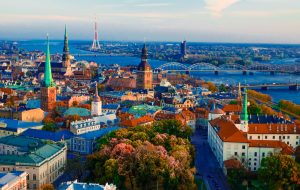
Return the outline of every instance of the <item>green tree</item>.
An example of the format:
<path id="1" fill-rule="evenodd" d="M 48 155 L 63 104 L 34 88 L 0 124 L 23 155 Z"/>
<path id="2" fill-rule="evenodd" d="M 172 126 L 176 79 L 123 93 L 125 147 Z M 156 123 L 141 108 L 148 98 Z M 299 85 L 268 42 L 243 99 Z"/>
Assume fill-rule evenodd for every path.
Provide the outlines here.
<path id="1" fill-rule="evenodd" d="M 57 128 L 55 123 L 53 122 L 46 122 L 48 123 L 44 123 L 44 125 L 42 129 L 46 131 L 49 131 L 54 132 L 58 130 L 58 128 Z"/>
<path id="2" fill-rule="evenodd" d="M 300 184 L 300 173 L 299 166 L 291 156 L 283 155 L 279 154 L 279 155 L 270 156 L 263 159 L 261 163 L 261 166 L 258 171 L 258 178 L 265 188 L 265 189 L 269 190 L 290 189 L 295 188 L 293 189 L 298 189 Z"/>

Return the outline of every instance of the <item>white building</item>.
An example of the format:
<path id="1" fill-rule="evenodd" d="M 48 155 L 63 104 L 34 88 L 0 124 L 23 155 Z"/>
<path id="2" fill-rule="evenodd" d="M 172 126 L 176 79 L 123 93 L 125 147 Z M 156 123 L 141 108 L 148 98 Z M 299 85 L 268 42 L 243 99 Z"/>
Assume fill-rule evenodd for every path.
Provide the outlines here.
<path id="1" fill-rule="evenodd" d="M 91 115 L 94 116 L 98 116 L 102 115 L 102 103 L 101 99 L 98 94 L 98 88 L 96 84 L 96 90 L 95 95 L 92 102 L 91 103 Z"/>

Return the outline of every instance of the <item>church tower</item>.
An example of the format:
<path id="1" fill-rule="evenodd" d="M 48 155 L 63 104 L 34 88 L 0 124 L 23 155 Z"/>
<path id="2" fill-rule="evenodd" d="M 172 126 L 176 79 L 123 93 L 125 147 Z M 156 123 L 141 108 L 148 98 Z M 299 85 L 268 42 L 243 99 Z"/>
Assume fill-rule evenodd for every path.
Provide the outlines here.
<path id="1" fill-rule="evenodd" d="M 67 70 L 66 71 L 64 75 L 65 76 L 72 76 L 73 74 L 71 68 L 71 57 L 68 44 L 68 40 L 67 27 L 65 26 L 64 43 L 63 53 L 62 58 L 63 67 Z"/>
<path id="2" fill-rule="evenodd" d="M 47 35 L 47 48 L 45 64 L 44 79 L 43 83 L 42 81 L 41 92 L 41 109 L 47 112 L 49 112 L 55 109 L 56 105 L 56 86 L 54 80 L 53 82 L 51 67 L 50 57 L 50 53 L 49 40 Z"/>
<path id="3" fill-rule="evenodd" d="M 151 67 L 149 63 L 148 62 L 148 51 L 146 46 L 144 43 L 144 46 L 142 50 L 141 62 L 138 66 L 137 75 L 136 85 L 137 89 L 146 89 L 148 90 L 153 88 L 152 83 L 153 79 L 153 75 Z"/>
<path id="4" fill-rule="evenodd" d="M 94 116 L 98 116 L 102 115 L 102 103 L 101 99 L 98 94 L 98 87 L 96 83 L 96 86 L 95 95 L 92 102 L 91 103 L 91 115 Z"/>
<path id="5" fill-rule="evenodd" d="M 248 132 L 248 107 L 247 92 L 246 87 L 243 94 L 243 96 L 242 111 L 240 121 L 241 119 L 241 122 L 240 127 L 243 132 Z"/>

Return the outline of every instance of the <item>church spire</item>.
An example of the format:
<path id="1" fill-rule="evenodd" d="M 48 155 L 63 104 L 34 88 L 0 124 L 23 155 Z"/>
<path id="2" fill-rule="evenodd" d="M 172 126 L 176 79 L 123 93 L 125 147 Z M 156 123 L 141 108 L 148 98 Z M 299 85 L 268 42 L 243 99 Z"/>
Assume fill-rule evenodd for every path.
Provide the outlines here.
<path id="1" fill-rule="evenodd" d="M 148 51 L 145 43 L 142 49 L 142 56 L 141 57 L 142 61 L 145 61 L 145 63 L 148 59 Z"/>
<path id="2" fill-rule="evenodd" d="M 247 111 L 248 105 L 247 94 L 247 90 L 246 88 L 244 89 L 243 98 L 242 111 L 241 116 L 241 120 L 245 122 L 248 122 L 248 109 Z"/>
<path id="3" fill-rule="evenodd" d="M 242 95 L 240 82 L 238 85 L 238 98 L 240 98 L 241 100 Z"/>
<path id="4" fill-rule="evenodd" d="M 45 66 L 44 81 L 44 85 L 45 87 L 49 87 L 54 86 L 53 83 L 52 73 L 51 66 L 50 55 L 49 38 L 47 34 L 47 48 L 46 55 Z"/>
<path id="5" fill-rule="evenodd" d="M 64 60 L 62 61 L 66 61 L 69 57 L 68 58 L 69 54 L 68 37 L 67 28 L 67 27 L 65 24 L 64 42 L 63 55 L 62 59 Z"/>

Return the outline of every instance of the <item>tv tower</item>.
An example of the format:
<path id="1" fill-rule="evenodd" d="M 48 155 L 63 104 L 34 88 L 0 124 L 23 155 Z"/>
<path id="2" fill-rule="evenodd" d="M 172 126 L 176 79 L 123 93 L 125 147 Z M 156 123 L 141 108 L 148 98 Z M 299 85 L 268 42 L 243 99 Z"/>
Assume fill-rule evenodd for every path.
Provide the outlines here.
<path id="1" fill-rule="evenodd" d="M 93 42 L 92 45 L 91 50 L 100 50 L 101 49 L 100 44 L 98 38 L 98 33 L 97 22 L 95 21 L 94 36 Z"/>

